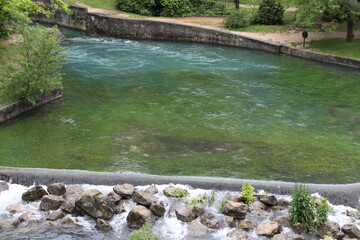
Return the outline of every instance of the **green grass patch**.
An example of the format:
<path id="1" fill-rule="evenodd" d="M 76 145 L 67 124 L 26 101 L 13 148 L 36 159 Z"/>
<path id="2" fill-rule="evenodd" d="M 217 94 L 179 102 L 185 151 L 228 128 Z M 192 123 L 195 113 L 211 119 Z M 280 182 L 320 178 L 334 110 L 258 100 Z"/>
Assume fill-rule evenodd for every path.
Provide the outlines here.
<path id="1" fill-rule="evenodd" d="M 336 55 L 360 59 L 360 39 L 354 39 L 356 40 L 352 43 L 346 43 L 345 39 L 343 38 L 336 38 L 332 39 L 328 39 L 316 40 L 309 42 L 309 46 L 305 48 L 325 53 Z"/>
<path id="2" fill-rule="evenodd" d="M 77 2 L 82 3 L 95 8 L 99 8 L 111 10 L 116 10 L 116 0 L 77 0 Z M 77 5 L 75 0 L 65 0 L 65 4 L 66 3 L 70 5 Z"/>

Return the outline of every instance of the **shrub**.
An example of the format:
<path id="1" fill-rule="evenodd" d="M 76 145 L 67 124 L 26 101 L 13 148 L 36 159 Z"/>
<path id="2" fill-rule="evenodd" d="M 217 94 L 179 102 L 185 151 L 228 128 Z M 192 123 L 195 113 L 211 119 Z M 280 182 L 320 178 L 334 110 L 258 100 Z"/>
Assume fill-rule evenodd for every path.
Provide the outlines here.
<path id="1" fill-rule="evenodd" d="M 193 7 L 194 15 L 201 16 L 199 15 L 205 16 L 225 15 L 226 4 L 224 2 L 220 2 L 215 0 L 190 0 L 191 3 Z"/>
<path id="2" fill-rule="evenodd" d="M 281 24 L 284 14 L 284 9 L 281 5 L 281 4 L 276 2 L 276 0 L 264 0 L 260 5 L 257 12 L 254 17 L 253 22 L 255 24 L 272 25 Z"/>
<path id="3" fill-rule="evenodd" d="M 149 16 L 154 14 L 153 13 L 154 9 L 156 6 L 155 0 L 117 0 L 117 8 L 120 10 L 137 14 Z"/>
<path id="4" fill-rule="evenodd" d="M 241 196 L 243 197 L 246 204 L 250 204 L 253 203 L 256 198 L 254 195 L 254 187 L 252 186 L 248 183 L 244 183 L 242 186 L 242 192 Z"/>
<path id="5" fill-rule="evenodd" d="M 160 15 L 162 16 L 173 17 L 182 17 L 190 15 L 193 13 L 193 7 L 190 1 L 188 0 L 161 0 L 161 4 L 163 7 L 162 11 Z"/>
<path id="6" fill-rule="evenodd" d="M 130 240 L 160 240 L 160 238 L 158 236 L 154 236 L 152 232 L 151 227 L 149 224 L 144 224 L 140 229 L 133 231 L 130 235 Z"/>
<path id="7" fill-rule="evenodd" d="M 326 198 L 322 198 L 321 203 L 322 201 L 322 205 L 316 207 L 316 219 L 314 227 L 314 229 L 316 229 L 327 222 L 328 218 L 328 214 L 330 210 L 330 205 L 329 207 L 328 202 Z"/>
<path id="8" fill-rule="evenodd" d="M 223 26 L 226 28 L 230 28 L 231 29 L 244 27 L 248 25 L 249 23 L 249 21 L 245 12 L 240 11 L 236 10 L 232 10 L 229 15 L 225 18 L 223 22 Z"/>
<path id="9" fill-rule="evenodd" d="M 215 202 L 214 190 L 211 195 L 211 196 L 206 195 L 208 194 L 200 194 L 198 197 L 192 198 L 186 203 L 191 206 L 194 205 L 198 204 L 202 205 L 206 205 L 206 204 L 211 205 Z"/>
<path id="10" fill-rule="evenodd" d="M 356 207 L 356 209 L 359 213 L 360 211 L 360 205 L 359 203 Z"/>

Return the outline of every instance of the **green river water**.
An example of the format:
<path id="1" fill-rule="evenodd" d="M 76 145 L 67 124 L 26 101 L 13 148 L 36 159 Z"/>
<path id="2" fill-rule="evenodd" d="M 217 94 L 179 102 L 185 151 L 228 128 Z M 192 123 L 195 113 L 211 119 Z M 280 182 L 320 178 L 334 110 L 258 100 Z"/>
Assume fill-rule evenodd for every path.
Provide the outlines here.
<path id="1" fill-rule="evenodd" d="M 0 125 L 0 166 L 95 170 L 96 171 L 129 171 L 165 175 L 188 175 L 311 182 L 316 183 L 347 183 L 360 181 L 360 71 L 295 58 L 233 48 L 197 44 L 82 37 L 75 37 L 66 43 L 67 63 L 64 67 L 64 98 L 62 102 L 50 104 L 5 124 Z"/>

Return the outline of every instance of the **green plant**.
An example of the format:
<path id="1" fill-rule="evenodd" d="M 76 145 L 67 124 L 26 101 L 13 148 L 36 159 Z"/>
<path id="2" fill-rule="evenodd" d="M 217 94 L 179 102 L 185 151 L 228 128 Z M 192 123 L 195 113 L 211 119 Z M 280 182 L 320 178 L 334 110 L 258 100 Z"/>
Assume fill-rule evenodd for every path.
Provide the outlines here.
<path id="1" fill-rule="evenodd" d="M 154 236 L 152 232 L 151 226 L 148 224 L 146 224 L 137 230 L 133 231 L 130 235 L 130 240 L 160 240 L 160 237 L 158 236 Z"/>
<path id="2" fill-rule="evenodd" d="M 154 9 L 156 5 L 155 0 L 117 0 L 117 8 L 120 10 L 127 12 L 143 15 L 149 16 L 152 15 L 153 11 L 153 7 Z"/>
<path id="3" fill-rule="evenodd" d="M 223 24 L 224 27 L 227 28 L 233 29 L 234 28 L 241 28 L 246 26 L 249 25 L 249 21 L 246 12 L 242 11 L 234 10 L 232 10 L 228 16 L 224 19 Z"/>
<path id="4" fill-rule="evenodd" d="M 283 20 L 285 10 L 284 9 L 281 5 L 281 4 L 276 2 L 276 0 L 264 0 L 260 5 L 254 17 L 252 22 L 255 24 L 274 25 L 283 23 L 282 22 L 282 18 Z"/>
<path id="5" fill-rule="evenodd" d="M 214 191 L 213 190 L 211 196 L 209 196 L 206 194 L 200 194 L 198 197 L 192 198 L 186 203 L 191 206 L 194 205 L 198 204 L 203 205 L 207 205 L 205 204 L 212 205 L 214 203 L 215 199 L 214 195 Z"/>
<path id="6" fill-rule="evenodd" d="M 250 204 L 254 202 L 256 198 L 254 195 L 254 187 L 252 186 L 248 183 L 244 183 L 242 186 L 242 192 L 241 196 L 243 197 L 246 204 Z"/>
<path id="7" fill-rule="evenodd" d="M 181 189 L 177 189 L 175 190 L 174 191 L 174 192 L 176 196 L 176 198 L 184 198 L 188 196 L 189 196 L 189 192 L 186 190 Z"/>
<path id="8" fill-rule="evenodd" d="M 163 7 L 162 11 L 160 15 L 162 16 L 173 17 L 182 17 L 187 16 L 193 13 L 193 7 L 190 1 L 188 0 L 161 0 L 161 4 Z"/>
<path id="9" fill-rule="evenodd" d="M 18 99 L 24 98 L 34 104 L 41 93 L 45 93 L 55 89 L 61 88 L 61 82 L 62 76 L 61 69 L 65 55 L 60 52 L 64 49 L 59 46 L 59 41 L 56 36 L 57 28 L 48 29 L 38 25 L 33 26 L 24 26 L 20 31 L 23 38 L 22 42 L 18 44 L 18 54 L 12 58 L 8 64 L 3 67 L 3 73 L 0 77 L 0 95 L 2 98 L 13 99 Z"/>
<path id="10" fill-rule="evenodd" d="M 328 214 L 330 211 L 330 207 L 326 198 L 322 198 L 321 200 L 322 204 L 321 205 L 316 207 L 316 217 L 314 225 L 314 229 L 316 229 L 327 222 L 328 218 Z"/>
<path id="11" fill-rule="evenodd" d="M 359 213 L 360 211 L 360 205 L 359 203 L 356 207 L 356 209 Z"/>
<path id="12" fill-rule="evenodd" d="M 219 205 L 219 211 L 222 212 L 223 212 L 224 208 L 224 206 L 226 202 L 227 201 L 231 200 L 231 196 L 230 193 L 227 193 L 225 199 L 222 200 Z"/>

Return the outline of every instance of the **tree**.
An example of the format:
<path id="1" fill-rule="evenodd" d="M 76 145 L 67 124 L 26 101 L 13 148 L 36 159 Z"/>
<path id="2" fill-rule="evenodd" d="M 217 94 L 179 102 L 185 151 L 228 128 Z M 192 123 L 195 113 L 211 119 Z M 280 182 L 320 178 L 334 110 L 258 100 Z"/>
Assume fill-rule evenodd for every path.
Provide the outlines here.
<path id="1" fill-rule="evenodd" d="M 56 36 L 57 28 L 45 28 L 39 25 L 29 26 L 27 25 L 21 28 L 20 32 L 23 39 L 17 46 L 18 48 L 18 54 L 16 54 L 4 68 L 0 78 L 0 97 L 7 99 L 17 100 L 18 99 L 25 99 L 34 104 L 41 93 L 45 93 L 55 89 L 61 88 L 61 80 L 62 76 L 61 69 L 65 55 L 61 53 L 63 49 L 59 44 L 59 40 Z"/>
<path id="2" fill-rule="evenodd" d="M 360 9 L 360 3 L 356 0 L 303 0 L 298 2 L 300 5 L 296 15 L 296 24 L 305 27 L 314 27 L 316 23 L 317 19 L 319 19 L 324 12 L 333 16 L 338 16 L 339 20 L 347 22 L 347 35 L 346 42 L 353 42 L 354 38 L 354 28 L 356 17 L 356 9 Z M 323 30 L 329 30 L 334 29 L 338 23 L 336 19 L 327 24 L 323 24 Z"/>

